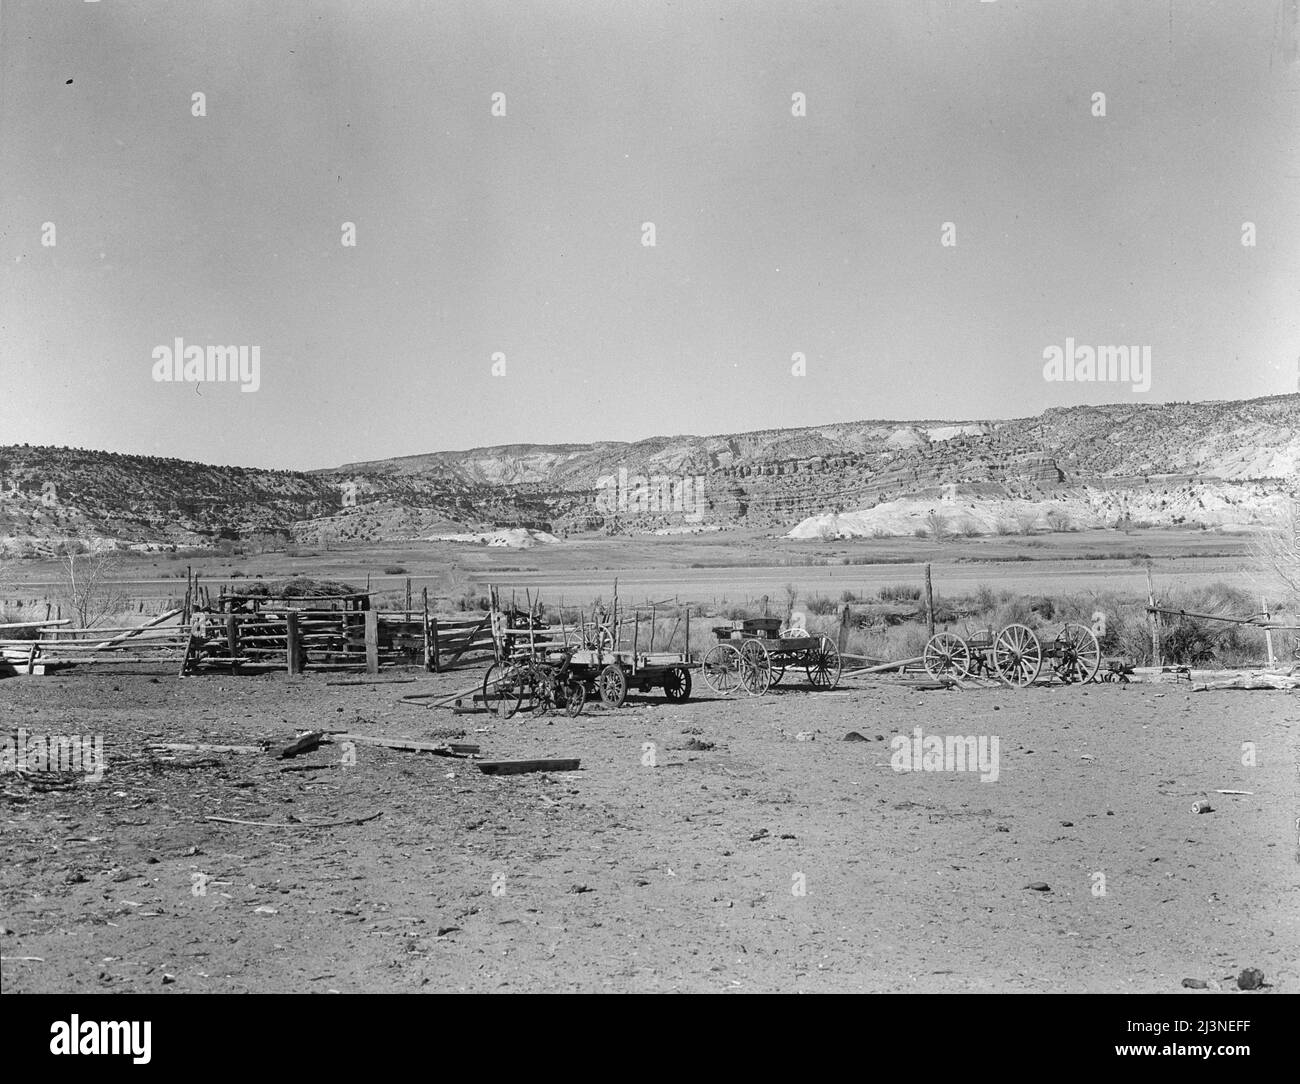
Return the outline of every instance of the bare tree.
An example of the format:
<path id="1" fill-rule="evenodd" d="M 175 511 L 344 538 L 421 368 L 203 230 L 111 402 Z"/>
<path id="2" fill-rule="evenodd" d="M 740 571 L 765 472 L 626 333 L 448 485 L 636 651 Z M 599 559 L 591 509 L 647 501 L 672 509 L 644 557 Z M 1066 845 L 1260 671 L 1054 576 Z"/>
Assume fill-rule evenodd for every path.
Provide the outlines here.
<path id="1" fill-rule="evenodd" d="M 120 566 L 118 554 L 108 550 L 85 554 L 70 553 L 64 556 L 61 571 L 61 598 L 69 607 L 79 627 L 90 628 L 108 616 L 124 608 L 125 600 L 120 585 L 114 578 Z"/>
<path id="2" fill-rule="evenodd" d="M 931 510 L 925 520 L 926 527 L 929 537 L 935 541 L 944 541 L 949 535 L 949 526 L 947 516 L 935 510 Z"/>
<path id="3" fill-rule="evenodd" d="M 1281 593 L 1287 606 L 1300 606 L 1300 498 L 1293 497 L 1287 501 L 1279 521 L 1252 541 L 1251 549 L 1263 588 Z"/>

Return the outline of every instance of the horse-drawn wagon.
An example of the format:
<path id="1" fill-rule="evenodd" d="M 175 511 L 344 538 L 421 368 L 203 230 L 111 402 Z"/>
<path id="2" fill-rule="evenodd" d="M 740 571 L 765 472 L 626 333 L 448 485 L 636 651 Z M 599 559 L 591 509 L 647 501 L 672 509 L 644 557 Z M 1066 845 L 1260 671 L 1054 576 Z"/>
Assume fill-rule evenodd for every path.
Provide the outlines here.
<path id="1" fill-rule="evenodd" d="M 713 626 L 713 632 L 718 641 L 705 654 L 701 664 L 701 675 L 712 690 L 722 695 L 730 695 L 739 691 L 752 695 L 763 695 L 771 687 L 780 683 L 788 671 L 802 670 L 813 689 L 831 689 L 838 685 L 842 667 L 840 652 L 832 638 L 812 635 L 801 627 L 782 629 L 780 620 L 775 618 L 734 620 L 730 625 Z"/>

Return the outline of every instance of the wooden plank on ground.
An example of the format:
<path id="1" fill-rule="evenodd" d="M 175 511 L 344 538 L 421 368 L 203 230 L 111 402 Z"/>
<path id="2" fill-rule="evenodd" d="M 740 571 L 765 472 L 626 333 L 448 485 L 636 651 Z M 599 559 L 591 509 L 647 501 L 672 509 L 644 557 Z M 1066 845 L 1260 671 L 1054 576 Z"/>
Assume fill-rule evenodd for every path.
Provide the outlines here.
<path id="1" fill-rule="evenodd" d="M 466 755 L 479 753 L 480 747 L 475 743 L 433 742 L 407 738 L 385 738 L 345 733 L 332 735 L 332 741 L 377 746 L 405 751 L 429 752 L 441 755 Z"/>
<path id="2" fill-rule="evenodd" d="M 522 774 L 530 772 L 575 771 L 579 769 L 580 762 L 579 758 L 543 759 L 500 761 L 479 761 L 477 766 L 483 774 L 496 775 Z"/>
<path id="3" fill-rule="evenodd" d="M 152 751 L 182 753 L 217 753 L 240 754 L 259 754 L 265 751 L 261 746 L 247 745 L 194 744 L 178 743 L 149 743 L 148 748 Z"/>
<path id="4" fill-rule="evenodd" d="M 292 741 L 280 748 L 276 754 L 278 758 L 283 759 L 316 749 L 325 738 L 324 731 L 311 731 L 298 736 Z"/>

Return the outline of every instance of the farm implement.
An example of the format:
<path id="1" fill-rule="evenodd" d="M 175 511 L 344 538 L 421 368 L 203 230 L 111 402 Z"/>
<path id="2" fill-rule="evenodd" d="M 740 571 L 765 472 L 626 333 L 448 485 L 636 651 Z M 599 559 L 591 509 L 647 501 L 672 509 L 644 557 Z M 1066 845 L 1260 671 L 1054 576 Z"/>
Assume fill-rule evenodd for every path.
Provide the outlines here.
<path id="1" fill-rule="evenodd" d="M 1048 640 L 1024 624 L 1010 624 L 995 633 L 991 627 L 976 630 L 965 637 L 949 631 L 936 633 L 926 644 L 923 657 L 924 669 L 935 679 L 991 678 L 1013 687 L 1026 687 L 1038 680 L 1046 668 L 1046 675 L 1066 684 L 1084 684 L 1096 679 L 1102 661 L 1097 637 L 1088 626 L 1067 622 Z"/>

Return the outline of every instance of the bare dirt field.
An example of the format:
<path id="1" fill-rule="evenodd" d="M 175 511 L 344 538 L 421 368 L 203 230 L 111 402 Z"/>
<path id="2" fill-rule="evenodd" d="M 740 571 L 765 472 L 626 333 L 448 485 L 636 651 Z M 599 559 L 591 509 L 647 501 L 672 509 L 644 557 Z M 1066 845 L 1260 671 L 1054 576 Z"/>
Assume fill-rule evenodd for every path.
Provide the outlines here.
<path id="1" fill-rule="evenodd" d="M 102 781 L 49 788 L 0 775 L 0 888 L 4 991 L 1178 991 L 1185 976 L 1228 991 L 1243 967 L 1263 970 L 1267 993 L 1300 991 L 1300 721 L 1293 692 L 1190 692 L 1184 684 L 925 692 L 861 679 L 828 694 L 781 687 L 761 698 L 669 704 L 658 691 L 575 719 L 458 715 L 397 703 L 408 692 L 453 690 L 474 680 L 473 668 L 393 686 L 327 687 L 324 676 L 198 677 L 80 674 L 0 680 L 4 733 L 103 734 L 108 765 Z M 354 767 L 335 743 L 286 762 L 262 754 L 150 758 L 147 742 L 252 743 L 310 729 L 478 742 L 488 758 L 580 756 L 579 772 L 490 777 L 465 760 L 357 745 Z M 982 783 L 979 774 L 893 771 L 890 738 L 923 733 L 999 737 L 999 778 Z M 298 826 L 270 828 L 208 822 L 212 815 Z M 328 828 L 305 827 L 380 812 L 377 820 Z M 1242 765 L 1245 742 L 1254 743 L 1256 767 Z M 1192 812 L 1204 796 L 1214 812 Z"/>

